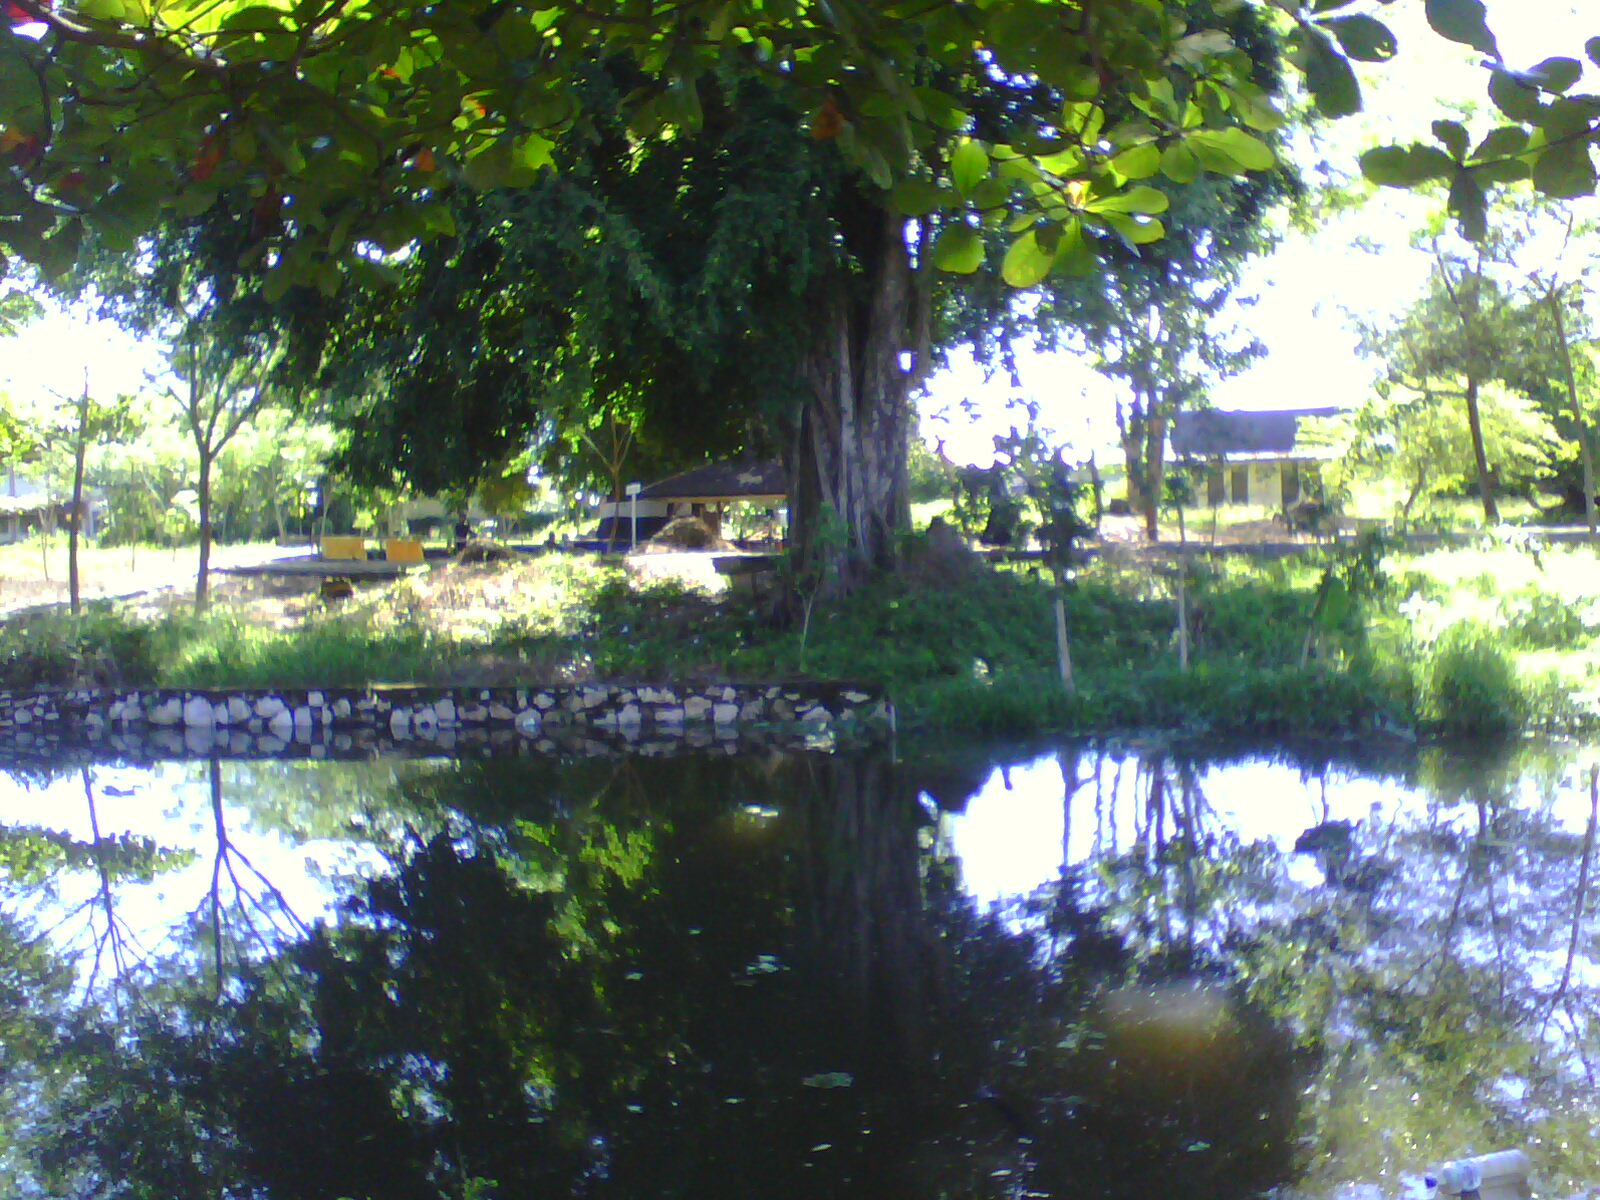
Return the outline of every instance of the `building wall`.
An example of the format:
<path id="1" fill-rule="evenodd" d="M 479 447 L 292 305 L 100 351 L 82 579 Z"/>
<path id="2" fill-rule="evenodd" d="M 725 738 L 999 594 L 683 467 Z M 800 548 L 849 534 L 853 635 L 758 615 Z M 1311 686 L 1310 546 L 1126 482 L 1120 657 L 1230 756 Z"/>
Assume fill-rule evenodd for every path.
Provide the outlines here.
<path id="1" fill-rule="evenodd" d="M 1208 505 L 1248 505 L 1278 509 L 1298 502 L 1304 494 L 1304 479 L 1308 469 L 1300 463 L 1279 461 L 1235 463 L 1223 462 L 1207 469 L 1201 496 Z"/>

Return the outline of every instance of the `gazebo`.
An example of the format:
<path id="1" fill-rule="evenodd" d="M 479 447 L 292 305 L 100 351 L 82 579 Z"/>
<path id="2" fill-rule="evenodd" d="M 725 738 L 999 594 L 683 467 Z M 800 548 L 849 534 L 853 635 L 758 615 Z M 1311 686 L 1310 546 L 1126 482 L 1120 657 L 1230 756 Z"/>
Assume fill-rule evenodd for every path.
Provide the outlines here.
<path id="1" fill-rule="evenodd" d="M 787 503 L 787 485 L 781 461 L 772 460 L 750 463 L 726 462 L 709 464 L 649 484 L 640 491 L 636 505 L 640 539 L 651 536 L 676 517 L 691 516 L 701 519 L 715 532 L 720 533 L 724 515 L 731 504 L 748 504 L 777 508 Z M 631 502 L 606 501 L 599 506 L 600 526 L 595 537 L 610 537 L 612 521 L 617 521 L 616 535 L 631 534 L 630 522 L 634 512 Z"/>

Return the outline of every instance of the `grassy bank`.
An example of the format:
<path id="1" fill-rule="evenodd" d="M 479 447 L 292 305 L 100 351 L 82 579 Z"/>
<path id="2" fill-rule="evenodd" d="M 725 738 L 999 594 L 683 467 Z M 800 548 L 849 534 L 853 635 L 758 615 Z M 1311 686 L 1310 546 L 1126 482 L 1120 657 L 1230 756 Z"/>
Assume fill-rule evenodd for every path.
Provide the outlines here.
<path id="1" fill-rule="evenodd" d="M 1480 736 L 1592 725 L 1600 715 L 1600 562 L 1592 551 L 1486 544 L 1483 548 L 1384 558 L 1378 573 L 1349 553 L 1268 564 L 1239 560 L 1193 570 L 1186 585 L 1192 663 L 1179 668 L 1174 574 L 1131 561 L 1097 562 L 1075 584 L 1067 611 L 1079 692 L 1066 696 L 1057 678 L 1049 586 L 1030 570 L 916 561 L 907 573 L 833 605 L 819 601 L 806 628 L 778 624 L 754 600 L 713 596 L 681 582 L 641 579 L 621 563 L 559 558 L 441 569 L 327 606 L 311 595 L 234 594 L 201 619 L 183 612 L 143 615 L 99 606 L 76 622 L 55 614 L 0 625 L 0 687 L 114 682 L 176 686 L 280 686 L 361 683 L 821 677 L 857 679 L 889 687 L 907 724 L 924 730 L 1001 734 L 1144 727 L 1255 734 L 1315 733 L 1383 728 Z M 1329 575 L 1339 580 L 1344 599 L 1329 603 Z"/>

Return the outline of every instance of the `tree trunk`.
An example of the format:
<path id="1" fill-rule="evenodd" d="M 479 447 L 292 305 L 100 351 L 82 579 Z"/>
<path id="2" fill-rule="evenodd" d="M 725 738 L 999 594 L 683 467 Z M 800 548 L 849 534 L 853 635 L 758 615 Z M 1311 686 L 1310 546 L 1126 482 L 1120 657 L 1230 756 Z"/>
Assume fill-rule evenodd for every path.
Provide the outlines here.
<path id="1" fill-rule="evenodd" d="M 1076 689 L 1065 610 L 1065 583 L 1062 570 L 1057 567 L 1053 601 L 1056 640 L 1058 656 L 1058 672 L 1064 692 L 1069 696 L 1076 696 Z"/>
<path id="2" fill-rule="evenodd" d="M 195 599 L 195 608 L 198 613 L 206 607 L 208 596 L 208 578 L 211 543 L 210 513 L 211 503 L 210 479 L 212 463 L 212 456 L 205 447 L 196 443 L 199 454 L 198 486 L 197 490 L 199 517 L 199 552 Z"/>
<path id="3" fill-rule="evenodd" d="M 808 396 L 789 433 L 786 460 L 789 484 L 789 532 L 792 557 L 799 572 L 820 575 L 823 590 L 849 590 L 874 570 L 890 568 L 896 559 L 896 536 L 908 528 L 907 461 L 911 419 L 909 375 L 901 356 L 909 349 L 913 309 L 912 276 L 900 218 L 874 208 L 862 214 L 851 243 L 861 268 L 853 276 L 841 272 L 824 285 L 816 298 L 813 346 L 803 365 Z"/>
<path id="4" fill-rule="evenodd" d="M 1594 536 L 1597 528 L 1596 503 L 1596 482 L 1593 452 L 1588 423 L 1579 398 L 1566 331 L 1560 293 L 1553 288 L 1547 294 L 1556 329 L 1570 403 L 1576 425 L 1583 475 L 1585 521 L 1588 533 Z"/>
<path id="5" fill-rule="evenodd" d="M 1409 522 L 1411 512 L 1416 502 L 1420 497 L 1427 482 L 1427 470 L 1425 466 L 1419 466 L 1416 479 L 1403 505 L 1400 516 L 1401 522 L 1405 523 Z"/>
<path id="6" fill-rule="evenodd" d="M 71 505 L 69 516 L 68 570 L 69 580 L 69 606 L 71 614 L 75 616 L 81 612 L 81 599 L 79 565 L 80 536 L 83 517 L 83 490 L 88 431 L 88 413 L 89 395 L 86 387 L 78 403 L 78 419 L 74 447 L 74 468 Z"/>
<path id="7" fill-rule="evenodd" d="M 1125 463 L 1125 496 L 1131 512 L 1144 512 L 1144 456 L 1145 418 L 1142 400 L 1137 394 L 1132 403 L 1126 406 L 1119 401 L 1117 407 L 1117 426 Z"/>
<path id="8" fill-rule="evenodd" d="M 1143 511 L 1147 541 L 1154 542 L 1159 541 L 1159 516 L 1164 487 L 1164 447 L 1167 423 L 1165 417 L 1158 416 L 1154 410 L 1153 397 L 1148 406 L 1149 411 L 1145 425 L 1145 438 Z"/>
<path id="9" fill-rule="evenodd" d="M 1484 443 L 1479 405 L 1479 381 L 1475 375 L 1469 375 L 1466 383 L 1465 398 L 1469 429 L 1475 458 L 1479 487 L 1486 523 L 1490 525 L 1498 524 L 1500 519 L 1494 493 L 1494 489 Z"/>

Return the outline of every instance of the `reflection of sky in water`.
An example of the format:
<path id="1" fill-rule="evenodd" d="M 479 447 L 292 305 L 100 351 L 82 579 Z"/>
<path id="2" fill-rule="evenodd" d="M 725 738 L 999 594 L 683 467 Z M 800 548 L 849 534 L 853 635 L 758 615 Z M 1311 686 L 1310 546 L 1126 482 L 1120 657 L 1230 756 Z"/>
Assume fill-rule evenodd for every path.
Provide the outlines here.
<path id="1" fill-rule="evenodd" d="M 961 812 L 944 815 L 943 837 L 960 860 L 966 890 L 983 905 L 1030 893 L 1058 877 L 1063 863 L 1081 863 L 1099 854 L 1127 848 L 1134 842 L 1144 787 L 1135 788 L 1137 761 L 1132 755 L 1118 762 L 1107 756 L 1099 762 L 1102 822 L 1096 820 L 1095 756 L 1085 753 L 1076 761 L 1077 778 L 1082 782 L 1074 797 L 1070 845 L 1062 848 L 1066 829 L 1062 767 L 1054 754 L 1016 765 L 995 768 Z M 1427 823 L 1431 803 L 1425 791 L 1390 780 L 1330 771 L 1325 779 L 1308 776 L 1293 766 L 1257 760 L 1204 767 L 1196 776 L 1215 826 L 1233 831 L 1245 844 L 1268 840 L 1280 851 L 1290 853 L 1300 835 L 1323 821 Z M 1589 817 L 1589 798 L 1575 771 L 1546 809 L 1559 827 L 1581 838 Z M 1321 881 L 1321 873 L 1310 855 L 1294 855 L 1287 861 L 1292 880 L 1307 886 Z M 1476 827 L 1476 814 L 1469 805 L 1461 804 L 1436 816 L 1436 823 L 1467 831 Z M 1516 803 L 1530 806 L 1539 802 L 1536 781 L 1523 779 L 1513 796 Z"/>
<path id="2" fill-rule="evenodd" d="M 149 838 L 162 850 L 188 850 L 196 856 L 188 865 L 160 872 L 150 883 L 122 880 L 114 888 L 116 915 L 137 958 L 171 949 L 170 934 L 209 901 L 217 841 L 206 763 L 168 763 L 147 767 L 94 766 L 89 769 L 100 836 L 108 840 L 126 836 Z M 266 907 L 255 916 L 282 927 L 285 921 L 268 884 L 299 919 L 308 924 L 330 913 L 335 897 L 327 876 L 361 869 L 377 861 L 364 847 L 345 841 L 297 838 L 256 825 L 248 809 L 229 798 L 238 785 L 239 764 L 222 763 L 223 817 L 229 846 L 234 850 L 233 871 L 243 889 Z M 66 834 L 80 843 L 92 844 L 94 833 L 82 776 L 75 772 L 43 784 L 21 781 L 0 771 L 0 822 Z M 104 913 L 92 905 L 99 882 L 92 868 L 58 872 L 51 889 L 11 889 L 23 899 L 12 910 L 31 917 L 41 930 L 59 926 L 52 938 L 62 949 L 92 952 L 95 931 L 104 927 Z M 233 880 L 224 870 L 222 880 L 224 904 L 233 897 Z M 336 763 L 317 769 L 338 771 Z"/>

